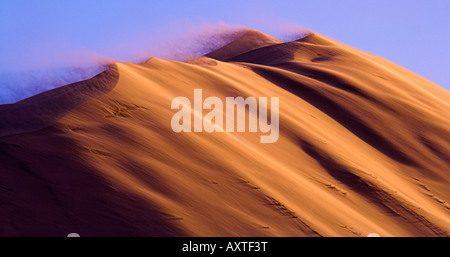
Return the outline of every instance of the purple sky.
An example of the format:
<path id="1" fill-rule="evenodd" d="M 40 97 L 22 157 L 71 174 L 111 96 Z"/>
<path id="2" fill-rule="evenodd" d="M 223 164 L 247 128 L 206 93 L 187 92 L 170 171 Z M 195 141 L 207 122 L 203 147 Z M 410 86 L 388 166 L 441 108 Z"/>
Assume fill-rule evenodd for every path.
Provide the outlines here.
<path id="1" fill-rule="evenodd" d="M 90 67 L 109 59 L 128 61 L 141 61 L 153 55 L 170 59 L 174 52 L 166 50 L 193 51 L 187 46 L 196 42 L 195 33 L 210 32 L 215 29 L 207 24 L 239 25 L 256 29 L 276 37 L 286 35 L 296 26 L 302 26 L 364 51 L 386 58 L 450 90 L 450 0 L 416 0 L 412 1 L 396 0 L 353 0 L 339 1 L 329 0 L 307 1 L 268 1 L 264 0 L 252 1 L 195 1 L 94 0 L 61 1 L 53 0 L 0 0 L 0 103 L 12 102 L 52 87 L 59 83 L 71 82 L 93 75 L 99 68 L 92 68 L 80 74 L 65 71 L 67 67 Z M 27 73 L 34 75 L 25 78 Z"/>

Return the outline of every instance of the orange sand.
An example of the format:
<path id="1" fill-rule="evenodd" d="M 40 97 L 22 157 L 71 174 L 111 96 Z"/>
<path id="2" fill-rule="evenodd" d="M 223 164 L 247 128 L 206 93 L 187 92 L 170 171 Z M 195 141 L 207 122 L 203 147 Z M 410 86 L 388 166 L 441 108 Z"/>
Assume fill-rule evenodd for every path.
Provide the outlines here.
<path id="1" fill-rule="evenodd" d="M 205 56 L 184 63 L 154 58 L 143 64 L 119 63 L 92 79 L 52 90 L 10 105 L 0 105 L 0 236 L 64 236 L 72 232 L 85 236 L 365 236 L 371 232 L 385 236 L 448 236 L 450 232 L 450 93 L 427 80 L 381 58 L 354 49 L 314 33 L 301 40 L 284 43 L 258 32 L 250 30 L 234 42 Z M 203 88 L 203 97 L 216 96 L 222 99 L 229 96 L 280 97 L 280 138 L 276 144 L 260 144 L 260 133 L 174 133 L 170 127 L 172 115 L 177 111 L 170 109 L 172 98 L 179 96 L 193 97 L 194 88 Z"/>

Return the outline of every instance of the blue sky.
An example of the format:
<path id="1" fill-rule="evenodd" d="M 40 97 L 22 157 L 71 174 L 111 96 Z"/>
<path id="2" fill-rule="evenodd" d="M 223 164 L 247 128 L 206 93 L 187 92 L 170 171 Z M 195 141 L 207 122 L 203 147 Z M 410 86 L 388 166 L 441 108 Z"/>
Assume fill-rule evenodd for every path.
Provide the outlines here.
<path id="1" fill-rule="evenodd" d="M 450 0 L 416 0 L 412 1 L 396 0 L 349 0 L 339 1 L 327 0 L 305 1 L 298 0 L 286 1 L 247 1 L 243 0 L 211 1 L 192 0 L 188 1 L 101 0 L 89 1 L 85 0 L 69 1 L 45 0 L 0 0 L 0 78 L 6 78 L 2 74 L 14 72 L 26 72 L 31 71 L 35 73 L 34 81 L 47 81 L 43 77 L 52 75 L 46 68 L 56 69 L 68 66 L 88 66 L 107 58 L 126 61 L 138 61 L 149 56 L 142 55 L 153 53 L 157 56 L 162 44 L 173 43 L 182 44 L 179 34 L 209 24 L 239 25 L 256 29 L 274 36 L 286 33 L 286 28 L 302 26 L 364 51 L 386 58 L 450 90 Z M 0 94 L 6 95 L 11 93 L 5 87 L 13 87 L 14 80 L 9 76 L 0 87 Z"/>

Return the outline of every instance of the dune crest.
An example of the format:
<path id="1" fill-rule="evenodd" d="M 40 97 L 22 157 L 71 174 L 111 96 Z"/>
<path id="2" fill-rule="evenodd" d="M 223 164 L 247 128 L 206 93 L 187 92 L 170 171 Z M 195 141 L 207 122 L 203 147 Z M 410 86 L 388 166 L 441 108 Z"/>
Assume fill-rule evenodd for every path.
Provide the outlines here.
<path id="1" fill-rule="evenodd" d="M 247 34 L 210 54 L 184 63 L 154 58 L 143 64 L 120 63 L 114 68 L 96 78 L 47 92 L 15 104 L 0 106 L 0 198 L 0 236 L 63 236 L 76 232 L 82 236 L 364 236 L 374 233 L 384 236 L 448 236 L 450 232 L 450 145 L 450 93 L 429 81 L 386 60 L 354 49 L 315 33 L 296 41 L 282 42 L 250 29 Z M 275 144 L 260 144 L 260 133 L 174 133 L 171 128 L 171 100 L 179 96 L 192 97 L 194 89 L 202 88 L 203 97 L 279 97 L 280 138 Z M 39 110 L 48 108 L 56 110 L 50 119 Z"/>
<path id="2" fill-rule="evenodd" d="M 276 44 L 282 43 L 283 42 L 258 31 L 249 29 L 243 33 L 239 38 L 224 46 L 205 55 L 205 56 L 222 61 L 224 61 L 240 54 L 259 48 Z"/>
<path id="3" fill-rule="evenodd" d="M 109 92 L 115 85 L 119 77 L 117 67 L 114 65 L 103 72 L 90 79 L 61 87 L 36 95 L 20 101 L 14 104 L 10 104 L 0 105 L 0 115 L 1 119 L 0 126 L 0 137 L 3 136 L 27 132 L 44 128 L 52 125 L 75 108 L 84 102 Z"/>

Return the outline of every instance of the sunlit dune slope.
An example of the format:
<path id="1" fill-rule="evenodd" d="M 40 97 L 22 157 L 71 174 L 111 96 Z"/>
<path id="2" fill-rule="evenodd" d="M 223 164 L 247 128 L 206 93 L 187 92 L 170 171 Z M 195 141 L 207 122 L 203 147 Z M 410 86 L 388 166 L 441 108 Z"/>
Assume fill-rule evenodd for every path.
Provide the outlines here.
<path id="1" fill-rule="evenodd" d="M 72 232 L 85 236 L 365 236 L 371 232 L 385 236 L 448 236 L 450 232 L 450 93 L 427 80 L 383 59 L 354 49 L 314 33 L 300 40 L 284 43 L 256 31 L 248 31 L 241 38 L 205 56 L 184 63 L 154 58 L 143 64 L 119 63 L 93 79 L 52 90 L 11 105 L 0 106 L 0 236 L 64 236 Z M 280 97 L 280 138 L 275 144 L 260 144 L 261 132 L 229 133 L 174 133 L 171 127 L 171 119 L 176 110 L 171 110 L 171 100 L 178 96 L 188 97 L 193 103 L 193 91 L 199 88 L 203 89 L 203 97 L 216 96 L 225 101 L 225 97 Z"/>

